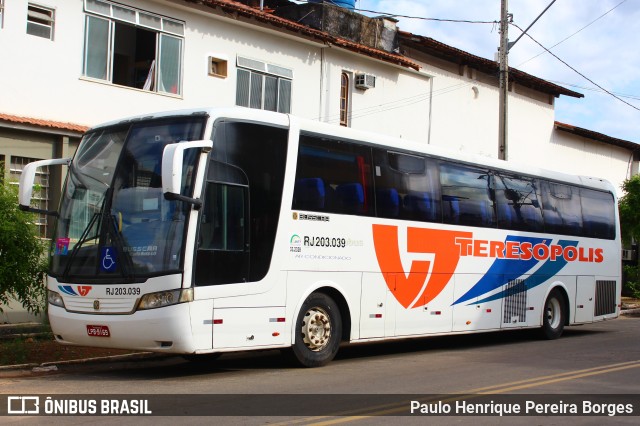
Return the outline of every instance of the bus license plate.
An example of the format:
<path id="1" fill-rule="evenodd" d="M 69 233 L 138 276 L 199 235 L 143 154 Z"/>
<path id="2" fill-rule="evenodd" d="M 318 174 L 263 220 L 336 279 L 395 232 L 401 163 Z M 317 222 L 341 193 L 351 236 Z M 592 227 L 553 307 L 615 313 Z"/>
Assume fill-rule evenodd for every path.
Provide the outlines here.
<path id="1" fill-rule="evenodd" d="M 101 337 L 110 337 L 110 332 L 108 326 L 100 325 L 88 325 L 86 326 L 87 330 L 87 334 L 90 336 Z"/>

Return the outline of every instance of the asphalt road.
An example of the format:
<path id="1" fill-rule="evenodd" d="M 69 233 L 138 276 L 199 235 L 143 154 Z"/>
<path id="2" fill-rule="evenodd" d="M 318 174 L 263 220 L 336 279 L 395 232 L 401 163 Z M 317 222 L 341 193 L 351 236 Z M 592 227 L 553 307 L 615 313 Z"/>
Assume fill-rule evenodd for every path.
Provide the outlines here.
<path id="1" fill-rule="evenodd" d="M 164 395 L 151 401 L 156 414 L 238 414 L 233 417 L 140 417 L 126 419 L 127 423 L 158 424 L 182 422 L 209 424 L 342 424 L 423 424 L 426 420 L 430 424 L 637 424 L 640 419 L 640 318 L 622 318 L 615 321 L 567 328 L 562 339 L 551 341 L 539 340 L 534 331 L 516 331 L 459 336 L 449 336 L 343 347 L 334 361 L 323 368 L 305 369 L 291 367 L 278 351 L 224 355 L 208 366 L 189 363 L 178 357 L 163 357 L 135 361 L 62 366 L 56 372 L 43 374 L 8 372 L 0 374 L 0 393 L 7 395 L 39 395 L 43 397 L 65 394 L 65 398 L 103 398 L 107 393 L 118 398 L 130 393 L 129 399 L 145 398 L 152 394 Z M 542 403 L 580 403 L 597 399 L 596 395 L 609 394 L 609 403 L 633 404 L 635 416 L 559 417 L 548 411 L 535 417 L 513 416 L 468 417 L 462 416 L 409 416 L 411 400 L 427 405 L 433 411 L 435 404 L 447 405 L 459 414 L 461 404 L 481 404 L 494 399 L 494 404 L 483 406 L 489 411 L 519 405 L 524 409 L 526 401 L 542 399 Z M 42 417 L 15 416 L 0 418 L 0 423 L 31 424 L 42 423 Z M 88 417 L 53 417 L 47 422 L 53 424 L 85 424 Z M 112 417 L 91 417 L 90 422 L 97 424 L 120 424 L 123 420 Z M 256 412 L 263 416 L 248 416 Z"/>

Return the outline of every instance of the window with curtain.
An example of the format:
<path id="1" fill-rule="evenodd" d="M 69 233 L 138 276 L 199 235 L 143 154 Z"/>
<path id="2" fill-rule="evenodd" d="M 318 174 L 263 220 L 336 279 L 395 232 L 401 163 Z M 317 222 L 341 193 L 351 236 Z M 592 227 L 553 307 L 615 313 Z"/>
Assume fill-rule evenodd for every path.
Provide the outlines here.
<path id="1" fill-rule="evenodd" d="M 144 11 L 101 0 L 85 0 L 85 41 L 83 76 L 108 81 L 114 84 L 145 90 L 180 95 L 182 91 L 182 58 L 184 38 L 184 23 Z"/>

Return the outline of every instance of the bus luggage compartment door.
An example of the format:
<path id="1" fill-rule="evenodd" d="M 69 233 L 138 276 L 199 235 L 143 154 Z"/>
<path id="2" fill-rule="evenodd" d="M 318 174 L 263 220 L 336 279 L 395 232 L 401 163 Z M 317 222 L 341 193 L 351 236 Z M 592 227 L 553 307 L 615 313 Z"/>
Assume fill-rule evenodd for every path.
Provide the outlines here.
<path id="1" fill-rule="evenodd" d="M 213 345 L 214 349 L 253 347 L 271 347 L 285 345 L 288 325 L 285 320 L 285 307 L 257 307 L 255 308 L 214 308 L 213 331 Z"/>
<path id="2" fill-rule="evenodd" d="M 577 279 L 576 293 L 575 308 L 575 323 L 588 323 L 593 321 L 595 288 L 595 276 L 578 276 Z"/>

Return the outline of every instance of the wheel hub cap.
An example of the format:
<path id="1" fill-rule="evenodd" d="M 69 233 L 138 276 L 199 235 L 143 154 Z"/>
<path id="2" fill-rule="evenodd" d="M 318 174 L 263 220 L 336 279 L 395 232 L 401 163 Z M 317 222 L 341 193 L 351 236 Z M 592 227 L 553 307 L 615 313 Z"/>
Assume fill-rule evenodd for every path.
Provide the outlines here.
<path id="1" fill-rule="evenodd" d="M 328 313 L 320 308 L 316 307 L 308 310 L 303 320 L 302 329 L 303 340 L 306 346 L 313 351 L 321 351 L 328 343 L 331 336 L 331 325 Z"/>

